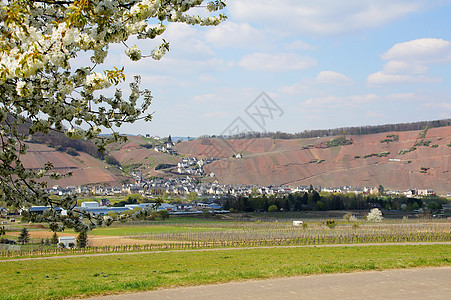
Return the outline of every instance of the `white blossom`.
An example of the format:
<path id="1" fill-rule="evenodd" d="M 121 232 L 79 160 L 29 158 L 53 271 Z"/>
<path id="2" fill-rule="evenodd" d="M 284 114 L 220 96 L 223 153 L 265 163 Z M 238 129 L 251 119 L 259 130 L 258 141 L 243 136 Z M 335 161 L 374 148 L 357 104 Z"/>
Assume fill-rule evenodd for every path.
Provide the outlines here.
<path id="1" fill-rule="evenodd" d="M 26 91 L 26 86 L 27 86 L 26 82 L 22 81 L 18 81 L 16 85 L 16 90 L 17 94 L 23 97 L 26 96 L 27 92 Z"/>
<path id="2" fill-rule="evenodd" d="M 126 54 L 131 60 L 136 61 L 140 60 L 142 56 L 141 54 L 141 50 L 135 45 L 136 46 L 130 47 L 126 50 Z"/>
<path id="3" fill-rule="evenodd" d="M 86 79 L 85 87 L 89 89 L 90 90 L 97 90 L 106 88 L 110 86 L 111 86 L 111 84 L 108 80 L 107 76 L 104 76 L 106 75 L 95 72 L 87 76 Z"/>
<path id="4" fill-rule="evenodd" d="M 374 208 L 372 209 L 371 209 L 367 216 L 367 220 L 370 222 L 382 222 L 383 218 L 382 213 L 378 208 Z"/>

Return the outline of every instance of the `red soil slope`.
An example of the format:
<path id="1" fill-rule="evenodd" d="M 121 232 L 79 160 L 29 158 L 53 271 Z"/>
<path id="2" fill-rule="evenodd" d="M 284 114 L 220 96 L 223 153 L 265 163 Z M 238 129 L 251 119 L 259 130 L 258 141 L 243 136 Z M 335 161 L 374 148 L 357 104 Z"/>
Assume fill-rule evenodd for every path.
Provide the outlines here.
<path id="1" fill-rule="evenodd" d="M 447 145 L 451 143 L 451 127 L 429 129 L 424 140 L 431 141 L 430 146 L 417 146 L 414 151 L 401 155 L 400 150 L 410 148 L 420 141 L 419 135 L 421 131 L 395 132 L 357 136 L 346 136 L 353 140 L 353 144 L 329 148 L 320 147 L 333 137 L 325 137 L 310 139 L 278 140 L 266 139 L 236 140 L 203 139 L 177 144 L 177 150 L 185 155 L 215 157 L 222 159 L 207 166 L 205 171 L 213 172 L 220 183 L 229 184 L 294 185 L 306 185 L 311 184 L 331 187 L 344 185 L 365 186 L 375 187 L 381 184 L 387 189 L 431 188 L 442 194 L 451 192 L 450 156 L 451 150 Z M 399 140 L 387 143 L 382 141 L 392 134 L 399 135 Z M 364 158 L 365 155 L 378 154 L 387 151 L 391 153 L 384 157 L 372 157 Z M 232 158 L 232 154 L 242 153 L 243 159 Z M 308 145 L 314 145 L 306 149 L 301 148 Z M 421 172 L 422 168 L 428 168 L 426 172 Z"/>
<path id="2" fill-rule="evenodd" d="M 23 163 L 26 168 L 38 169 L 43 167 L 45 163 L 50 162 L 54 165 L 55 172 L 56 171 L 63 174 L 69 171 L 73 172 L 73 176 L 59 180 L 46 180 L 50 187 L 54 185 L 66 186 L 95 184 L 102 183 L 113 186 L 116 185 L 120 185 L 122 178 L 113 174 L 113 173 L 108 170 L 108 165 L 101 161 L 83 152 L 79 152 L 79 156 L 71 156 L 66 153 L 60 152 L 54 149 L 41 144 L 28 144 L 29 148 L 26 154 L 22 159 Z"/>

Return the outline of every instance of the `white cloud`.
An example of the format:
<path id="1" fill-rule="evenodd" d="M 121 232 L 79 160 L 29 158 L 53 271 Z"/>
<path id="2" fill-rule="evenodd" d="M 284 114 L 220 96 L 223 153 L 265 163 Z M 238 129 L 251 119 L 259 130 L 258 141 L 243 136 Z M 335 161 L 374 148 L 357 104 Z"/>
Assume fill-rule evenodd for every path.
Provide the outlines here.
<path id="1" fill-rule="evenodd" d="M 406 42 L 396 44 L 384 54 L 380 57 L 384 60 L 389 60 L 384 66 L 383 70 L 369 75 L 366 82 L 371 86 L 391 84 L 434 83 L 441 83 L 442 79 L 428 75 L 430 65 L 438 64 L 451 63 L 451 43 L 442 39 L 430 38 L 422 38 Z"/>
<path id="2" fill-rule="evenodd" d="M 405 61 L 396 60 L 392 60 L 385 64 L 384 68 L 383 69 L 384 73 L 391 74 L 419 74 L 424 73 L 428 71 L 428 67 L 424 65 L 423 65 L 408 63 Z"/>
<path id="3" fill-rule="evenodd" d="M 442 39 L 430 38 L 424 38 L 396 44 L 381 57 L 385 60 L 410 61 L 420 63 L 436 63 L 445 61 L 448 62 L 451 60 L 451 43 Z"/>
<path id="4" fill-rule="evenodd" d="M 318 83 L 322 84 L 326 84 L 343 85 L 348 86 L 353 84 L 353 80 L 349 77 L 343 74 L 337 72 L 331 71 L 323 71 L 318 74 L 316 79 Z"/>
<path id="5" fill-rule="evenodd" d="M 315 60 L 309 57 L 305 56 L 301 56 L 296 54 L 290 53 L 280 53 L 276 54 L 262 53 L 255 53 L 248 55 L 244 56 L 238 64 L 241 67 L 247 70 L 256 71 L 269 71 L 275 72 L 292 71 L 303 70 L 308 69 L 313 67 L 317 64 Z"/>
<path id="6" fill-rule="evenodd" d="M 284 33 L 299 33 L 317 35 L 323 35 L 340 34 L 348 32 L 359 31 L 369 28 L 374 28 L 402 18 L 412 13 L 419 11 L 425 7 L 424 1 L 418 0 L 348 0 L 344 1 L 328 0 L 307 1 L 291 0 L 278 1 L 266 0 L 236 0 L 228 3 L 228 9 L 231 15 L 236 19 L 243 22 L 254 22 L 269 29 L 282 29 Z"/>
<path id="7" fill-rule="evenodd" d="M 370 86 L 384 85 L 391 84 L 404 84 L 427 83 L 439 83 L 443 81 L 439 78 L 435 78 L 427 76 L 419 75 L 413 75 L 393 74 L 389 74 L 382 72 L 384 71 L 379 71 L 368 76 L 367 81 Z"/>
<path id="8" fill-rule="evenodd" d="M 170 45 L 170 50 L 168 54 L 174 57 L 180 57 L 192 59 L 201 59 L 207 57 L 213 57 L 215 53 L 209 44 L 205 40 L 203 36 L 203 31 L 200 30 L 194 27 L 191 27 L 185 24 L 171 23 L 170 22 L 164 36 L 165 40 L 169 41 Z"/>
<path id="9" fill-rule="evenodd" d="M 335 88 L 335 86 L 352 86 L 354 83 L 353 79 L 343 74 L 333 71 L 322 71 L 314 78 L 303 78 L 299 83 L 295 83 L 291 85 L 287 86 L 283 86 L 280 88 L 280 92 L 287 95 L 301 95 L 314 94 L 318 95 L 318 93 L 323 94 L 327 90 L 324 88 L 330 87 Z"/>
<path id="10" fill-rule="evenodd" d="M 205 34 L 205 40 L 213 47 L 226 47 L 249 48 L 254 48 L 258 46 L 263 46 L 267 43 L 265 34 L 263 30 L 257 29 L 246 23 L 235 23 L 231 21 L 227 21 L 219 25 L 208 30 Z"/>
<path id="11" fill-rule="evenodd" d="M 171 41 L 174 40 L 184 40 L 192 38 L 198 38 L 199 36 L 199 29 L 193 26 L 188 25 L 183 23 L 169 23 L 166 30 L 164 34 L 165 38 Z"/>

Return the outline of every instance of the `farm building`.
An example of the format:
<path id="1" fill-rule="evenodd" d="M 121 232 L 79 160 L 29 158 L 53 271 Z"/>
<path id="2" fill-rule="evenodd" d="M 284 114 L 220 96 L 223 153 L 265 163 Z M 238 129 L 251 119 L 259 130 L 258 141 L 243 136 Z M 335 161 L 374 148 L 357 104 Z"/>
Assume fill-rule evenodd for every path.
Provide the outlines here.
<path id="1" fill-rule="evenodd" d="M 26 210 L 30 212 L 30 214 L 43 214 L 45 210 L 52 208 L 49 206 L 33 206 L 27 209 L 25 208 L 20 211 L 24 211 Z M 61 208 L 57 207 L 54 207 L 54 210 L 61 213 L 61 215 L 65 215 L 66 213 L 66 211 Z"/>
<path id="2" fill-rule="evenodd" d="M 84 201 L 86 202 L 82 202 L 81 205 L 82 208 L 95 208 L 99 207 L 99 203 L 95 201 Z"/>
<path id="3" fill-rule="evenodd" d="M 79 207 L 75 207 L 74 211 L 84 211 L 92 213 L 98 215 L 102 215 L 100 216 L 106 215 L 110 212 L 115 212 L 119 214 L 120 214 L 125 211 L 131 210 L 131 208 L 127 207 L 97 207 L 89 208 Z"/>
<path id="4" fill-rule="evenodd" d="M 302 226 L 303 225 L 303 221 L 302 221 L 297 220 L 293 221 L 293 226 Z"/>
<path id="5" fill-rule="evenodd" d="M 151 208 L 155 208 L 156 203 L 142 203 L 140 204 L 133 204 L 125 205 L 126 208 L 133 209 L 138 207 L 142 208 L 149 207 Z M 157 211 L 166 210 L 171 211 L 175 211 L 177 210 L 177 206 L 165 203 L 161 203 L 156 209 Z"/>
<path id="6" fill-rule="evenodd" d="M 64 248 L 71 248 L 75 247 L 76 243 L 75 238 L 74 236 L 63 236 L 58 238 L 58 244 L 62 246 L 63 244 L 64 246 Z"/>

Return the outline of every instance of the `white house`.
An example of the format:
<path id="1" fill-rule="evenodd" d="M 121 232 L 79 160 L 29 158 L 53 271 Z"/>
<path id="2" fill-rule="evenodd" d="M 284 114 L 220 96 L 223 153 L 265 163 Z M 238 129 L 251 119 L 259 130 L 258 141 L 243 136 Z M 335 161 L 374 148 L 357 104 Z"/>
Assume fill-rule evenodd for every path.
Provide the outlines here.
<path id="1" fill-rule="evenodd" d="M 293 221 L 293 226 L 302 226 L 303 225 L 303 221 Z"/>
<path id="2" fill-rule="evenodd" d="M 58 245 L 63 244 L 65 248 L 71 248 L 75 247 L 76 243 L 75 237 L 73 236 L 63 236 L 58 238 Z"/>
<path id="3" fill-rule="evenodd" d="M 418 195 L 425 196 L 429 196 L 434 195 L 434 191 L 431 189 L 418 189 L 417 192 Z"/>
<path id="4" fill-rule="evenodd" d="M 99 207 L 99 203 L 95 201 L 84 201 L 86 202 L 82 202 L 81 205 L 82 208 L 95 208 Z"/>

